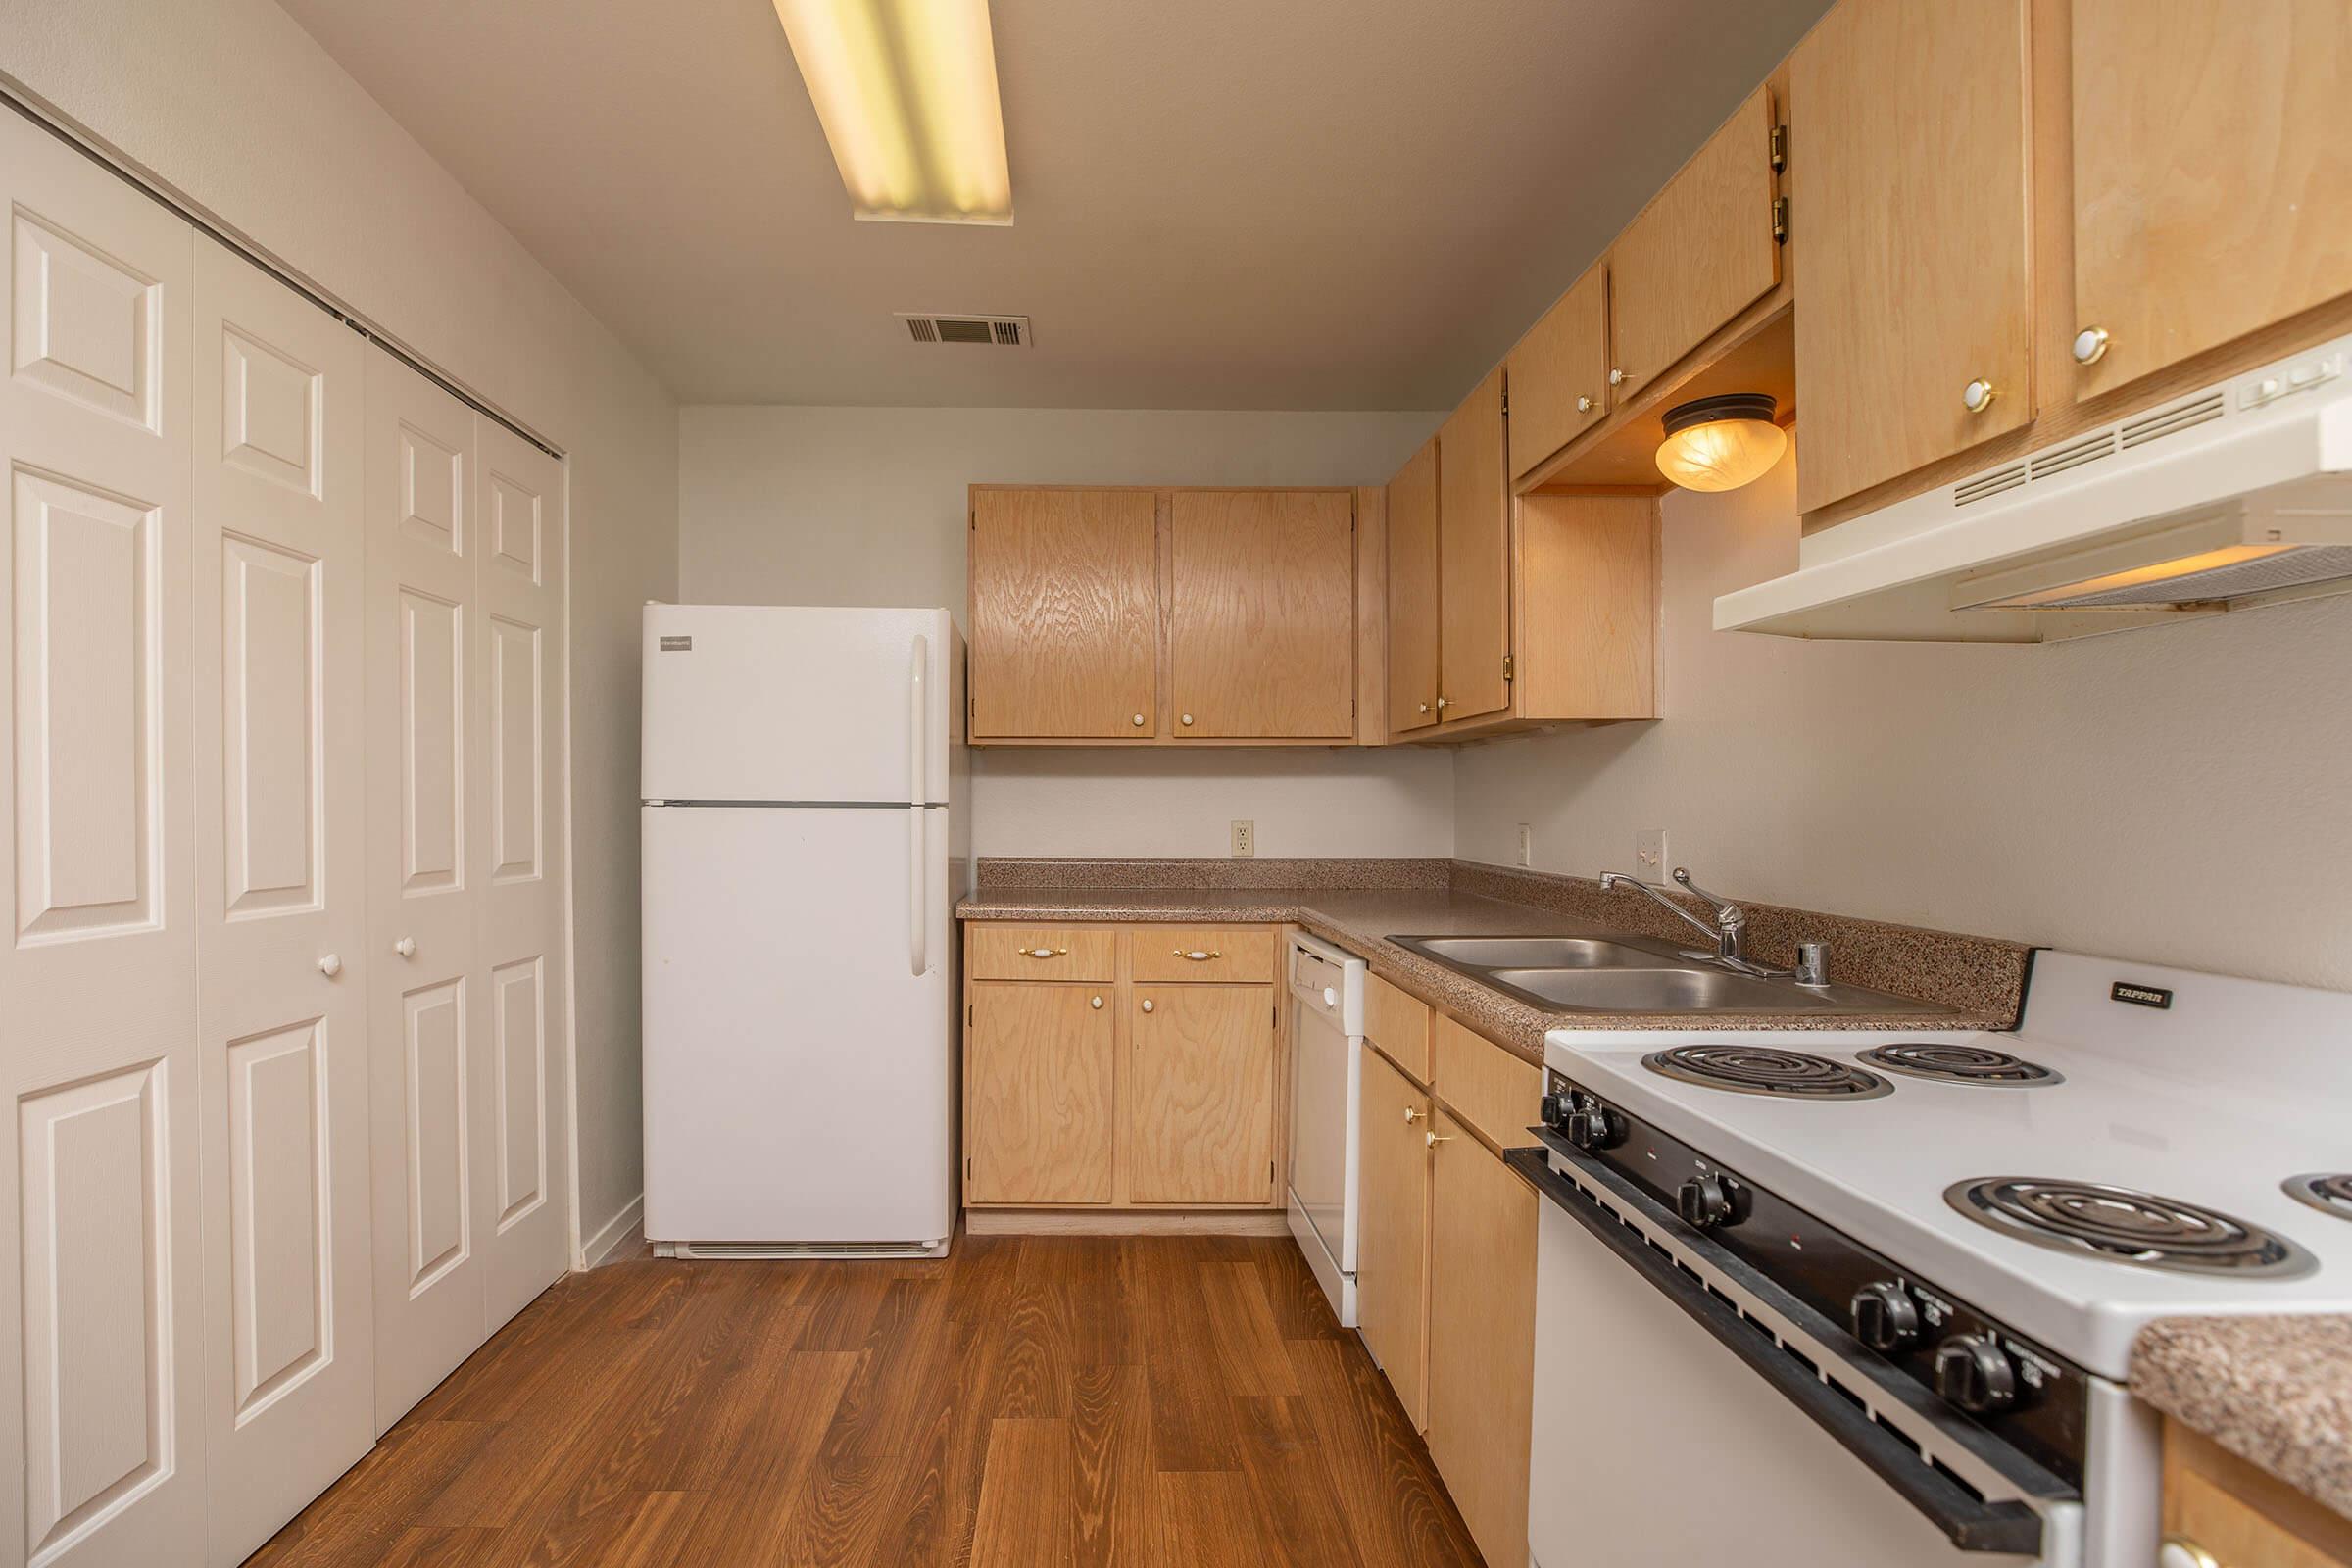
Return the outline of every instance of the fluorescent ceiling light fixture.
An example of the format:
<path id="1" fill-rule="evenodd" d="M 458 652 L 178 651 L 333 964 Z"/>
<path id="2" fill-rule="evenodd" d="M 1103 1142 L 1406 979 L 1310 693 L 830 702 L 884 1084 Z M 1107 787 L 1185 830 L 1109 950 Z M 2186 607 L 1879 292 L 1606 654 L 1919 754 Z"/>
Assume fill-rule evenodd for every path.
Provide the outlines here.
<path id="1" fill-rule="evenodd" d="M 1010 224 L 1011 193 L 987 0 L 773 0 L 858 220 Z"/>

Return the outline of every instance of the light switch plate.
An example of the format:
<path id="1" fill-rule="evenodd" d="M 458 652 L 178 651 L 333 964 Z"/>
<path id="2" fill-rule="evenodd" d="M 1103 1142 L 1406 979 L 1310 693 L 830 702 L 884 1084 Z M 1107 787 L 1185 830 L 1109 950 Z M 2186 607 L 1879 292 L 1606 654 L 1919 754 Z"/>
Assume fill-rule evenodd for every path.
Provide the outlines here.
<path id="1" fill-rule="evenodd" d="M 1236 819 L 1231 822 L 1231 855 L 1235 858 L 1252 858 L 1254 854 L 1254 826 L 1251 820 Z"/>
<path id="2" fill-rule="evenodd" d="M 1667 868 L 1667 837 L 1665 828 L 1638 830 L 1635 842 L 1636 874 L 1643 881 L 1664 882 Z"/>

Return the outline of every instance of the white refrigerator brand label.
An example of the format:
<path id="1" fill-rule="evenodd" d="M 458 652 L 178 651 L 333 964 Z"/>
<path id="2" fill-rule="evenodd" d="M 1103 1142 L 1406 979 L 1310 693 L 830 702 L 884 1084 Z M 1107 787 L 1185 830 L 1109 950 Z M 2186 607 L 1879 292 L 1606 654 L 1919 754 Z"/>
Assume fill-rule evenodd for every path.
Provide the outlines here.
<path id="1" fill-rule="evenodd" d="M 661 652 L 671 652 L 692 651 L 693 639 L 691 635 L 663 635 L 659 638 L 659 648 Z"/>

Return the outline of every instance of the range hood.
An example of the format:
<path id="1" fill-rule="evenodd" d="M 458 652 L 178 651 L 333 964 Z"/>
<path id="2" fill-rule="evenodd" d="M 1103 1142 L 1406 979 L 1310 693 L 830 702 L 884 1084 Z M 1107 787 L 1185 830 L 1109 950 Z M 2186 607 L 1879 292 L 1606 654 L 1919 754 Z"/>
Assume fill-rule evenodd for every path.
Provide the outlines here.
<path id="1" fill-rule="evenodd" d="M 1715 600 L 1715 628 L 1801 637 L 1872 640 L 2037 642 L 2105 632 L 2352 589 L 2352 337 L 2344 338 L 1811 535 L 1801 543 L 1799 570 Z"/>

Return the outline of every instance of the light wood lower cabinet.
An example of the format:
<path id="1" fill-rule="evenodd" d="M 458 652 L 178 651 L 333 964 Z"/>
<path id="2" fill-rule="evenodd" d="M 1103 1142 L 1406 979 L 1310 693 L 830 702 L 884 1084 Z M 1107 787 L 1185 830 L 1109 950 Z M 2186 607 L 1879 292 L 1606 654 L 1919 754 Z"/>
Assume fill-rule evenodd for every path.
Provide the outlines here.
<path id="1" fill-rule="evenodd" d="M 2189 1562 L 2200 1552 L 2223 1568 L 2352 1568 L 2352 1522 L 2176 1420 L 2167 1422 L 2164 1443 L 2163 1528 L 2168 1541 L 2179 1544 Z"/>
<path id="2" fill-rule="evenodd" d="M 1268 985 L 1137 983 L 1131 987 L 1128 1112 L 1130 1198 L 1138 1203 L 1220 1204 L 1272 1202 L 1274 1196 L 1275 991 Z"/>
<path id="3" fill-rule="evenodd" d="M 1434 1113 L 1426 1437 L 1431 1455 L 1489 1565 L 1515 1568 L 1527 1561 L 1538 1196 L 1443 1106 Z"/>
<path id="4" fill-rule="evenodd" d="M 1367 1348 L 1389 1378 L 1416 1430 L 1427 1427 L 1427 1348 L 1428 1345 L 1431 1146 L 1424 1141 L 1432 1125 L 1431 1097 L 1376 1051 L 1363 1057 L 1359 1130 L 1358 1328 Z"/>
<path id="5" fill-rule="evenodd" d="M 1271 1208 L 1281 1152 L 1282 989 L 1273 983 L 1279 935 L 1274 927 L 1150 925 L 1029 925 L 972 921 L 965 932 L 964 1201 L 976 1208 Z"/>
<path id="6" fill-rule="evenodd" d="M 966 1054 L 966 1199 L 980 1202 L 1099 1203 L 1111 1200 L 1114 1100 L 1114 1046 L 1109 985 L 990 981 L 973 983 Z"/>

